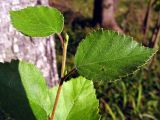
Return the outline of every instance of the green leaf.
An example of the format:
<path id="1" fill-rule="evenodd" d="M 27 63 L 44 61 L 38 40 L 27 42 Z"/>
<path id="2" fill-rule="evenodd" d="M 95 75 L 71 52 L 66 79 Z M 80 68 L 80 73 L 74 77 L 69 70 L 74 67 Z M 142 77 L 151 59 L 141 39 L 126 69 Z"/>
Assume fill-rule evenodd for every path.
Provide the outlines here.
<path id="1" fill-rule="evenodd" d="M 34 37 L 43 37 L 48 36 L 55 33 L 59 33 L 63 31 L 62 30 L 64 25 L 64 19 L 61 13 L 57 9 L 44 6 L 37 6 L 33 7 L 29 7 L 16 11 L 10 11 L 11 21 L 14 27 L 21 32 L 26 35 Z"/>
<path id="2" fill-rule="evenodd" d="M 100 29 L 100 30 L 95 31 L 88 35 L 80 44 L 77 51 L 75 58 L 75 65 L 78 70 L 79 73 L 87 78 L 87 79 L 98 80 L 112 81 L 120 78 L 132 73 L 136 70 L 138 69 L 148 61 L 149 61 L 154 54 L 155 54 L 156 50 L 148 48 L 146 48 L 142 46 L 135 41 L 131 37 L 119 34 L 119 33 L 107 30 Z"/>
<path id="3" fill-rule="evenodd" d="M 58 101 L 58 106 L 56 110 L 55 116 L 55 120 L 99 120 L 100 117 L 98 113 L 98 109 L 99 103 L 97 99 L 96 100 L 95 90 L 93 86 L 93 82 L 82 77 L 77 77 L 79 78 L 72 79 L 69 81 L 63 84 L 62 90 L 60 96 L 59 103 Z M 51 90 L 51 100 L 55 100 L 56 94 L 58 87 L 56 87 Z"/>
<path id="4" fill-rule="evenodd" d="M 12 117 L 17 120 L 48 120 L 48 116 L 51 115 L 52 110 L 57 90 L 58 86 L 52 89 L 48 89 L 48 88 L 43 77 L 37 68 L 33 65 L 23 61 L 21 62 L 17 61 L 13 61 L 10 63 L 0 63 L 0 96 L 1 94 L 0 101 L 0 108 L 1 108 Z M 92 81 L 87 80 L 82 77 L 74 79 L 63 84 L 63 86 L 55 116 L 55 120 L 99 120 L 98 109 L 98 101 L 96 98 L 95 92 Z"/>
<path id="5" fill-rule="evenodd" d="M 49 112 L 51 108 L 50 100 L 48 95 L 49 91 L 47 87 L 44 79 L 40 72 L 38 70 L 34 65 L 23 62 L 13 61 L 10 63 L 0 63 L 0 96 L 1 94 L 0 101 L 0 107 L 10 114 L 14 119 L 19 120 L 47 120 L 48 118 Z"/>

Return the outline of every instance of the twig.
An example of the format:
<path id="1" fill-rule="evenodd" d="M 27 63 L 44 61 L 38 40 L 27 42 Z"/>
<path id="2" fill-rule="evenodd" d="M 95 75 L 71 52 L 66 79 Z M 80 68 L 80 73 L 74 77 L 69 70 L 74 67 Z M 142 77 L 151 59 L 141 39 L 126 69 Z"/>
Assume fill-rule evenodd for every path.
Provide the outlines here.
<path id="1" fill-rule="evenodd" d="M 160 13 L 159 11 L 158 18 L 158 19 L 153 32 L 152 37 L 150 42 L 149 47 L 154 48 L 158 48 L 158 44 L 160 35 Z M 151 63 L 149 65 L 149 69 L 150 69 L 155 61 L 155 57 L 156 59 L 155 55 L 152 59 Z"/>
<path id="2" fill-rule="evenodd" d="M 158 44 L 160 31 L 160 13 L 159 11 L 158 18 L 158 19 L 153 32 L 152 37 L 152 41 L 151 39 L 152 46 L 150 47 L 156 48 Z"/>
<path id="3" fill-rule="evenodd" d="M 78 70 L 75 68 L 73 69 L 68 73 L 67 72 L 67 76 L 66 74 L 63 78 L 60 79 L 62 80 L 60 82 L 64 81 L 70 76 Z"/>
<path id="4" fill-rule="evenodd" d="M 66 60 L 67 48 L 68 44 L 68 40 L 67 38 L 65 42 L 63 42 L 64 47 L 63 45 L 63 50 L 62 65 L 61 74 L 61 78 L 64 78 L 65 74 L 65 68 Z M 54 117 L 55 113 L 58 103 L 60 95 L 62 88 L 62 84 L 63 86 L 64 79 L 60 79 L 62 80 L 60 81 L 57 93 L 54 105 L 51 116 L 50 120 L 54 120 Z M 61 35 L 57 35 L 60 36 L 61 37 Z M 60 39 L 64 40 L 63 39 L 63 38 Z"/>
<path id="5" fill-rule="evenodd" d="M 61 43 L 62 49 L 64 48 L 64 41 L 62 36 L 60 35 L 62 34 L 57 34 L 58 37 Z"/>

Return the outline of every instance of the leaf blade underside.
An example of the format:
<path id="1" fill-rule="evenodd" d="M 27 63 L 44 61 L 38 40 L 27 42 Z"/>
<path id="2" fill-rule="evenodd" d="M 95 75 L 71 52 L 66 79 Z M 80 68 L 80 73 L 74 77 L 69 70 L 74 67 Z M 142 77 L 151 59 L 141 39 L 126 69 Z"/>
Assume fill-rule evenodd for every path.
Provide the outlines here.
<path id="1" fill-rule="evenodd" d="M 96 98 L 95 91 L 92 81 L 88 80 L 83 77 L 80 77 L 72 79 L 69 81 L 64 83 L 62 89 L 60 96 L 60 97 L 57 108 L 55 114 L 55 120 L 62 120 L 60 119 L 67 120 L 99 120 L 100 117 L 98 113 L 98 109 L 99 103 L 97 99 Z M 51 90 L 51 100 L 55 100 L 56 94 L 58 87 L 56 87 Z"/>

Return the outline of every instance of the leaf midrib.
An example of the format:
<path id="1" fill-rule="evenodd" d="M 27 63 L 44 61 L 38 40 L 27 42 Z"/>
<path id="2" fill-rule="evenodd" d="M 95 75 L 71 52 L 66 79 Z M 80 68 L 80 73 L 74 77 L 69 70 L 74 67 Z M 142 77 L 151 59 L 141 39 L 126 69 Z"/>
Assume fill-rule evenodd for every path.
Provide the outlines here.
<path id="1" fill-rule="evenodd" d="M 137 56 L 145 55 L 144 52 L 143 54 L 139 54 L 132 56 L 127 56 L 119 58 L 113 59 L 104 60 L 96 62 L 93 62 L 86 64 L 78 66 L 77 67 L 77 68 L 86 66 L 100 63 L 114 61 L 128 58 L 133 58 Z M 147 53 L 146 52 L 146 54 L 147 54 Z"/>
<path id="2" fill-rule="evenodd" d="M 71 111 L 73 108 L 75 104 L 75 103 L 79 97 L 82 92 L 85 85 L 87 81 L 86 80 L 83 84 L 79 93 L 74 100 L 74 101 L 67 115 L 66 120 L 70 120 L 68 118 L 71 112 Z"/>

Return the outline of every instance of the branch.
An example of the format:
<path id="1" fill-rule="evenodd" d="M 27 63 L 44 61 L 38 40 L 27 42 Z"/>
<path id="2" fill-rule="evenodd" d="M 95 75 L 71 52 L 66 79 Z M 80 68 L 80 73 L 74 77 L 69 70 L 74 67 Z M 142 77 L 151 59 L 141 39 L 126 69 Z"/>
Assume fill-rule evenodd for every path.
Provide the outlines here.
<path id="1" fill-rule="evenodd" d="M 149 47 L 154 48 L 158 48 L 158 43 L 160 39 L 159 40 L 160 36 L 160 12 L 159 10 L 158 18 L 157 22 L 154 28 L 151 40 L 149 44 Z M 149 70 L 151 68 L 155 61 L 156 56 L 155 55 L 152 59 L 151 63 L 149 65 Z"/>
<path id="2" fill-rule="evenodd" d="M 68 37 L 64 43 L 63 50 L 62 65 L 61 74 L 61 78 L 65 77 L 65 71 L 66 59 L 67 51 L 68 41 Z M 63 86 L 64 79 L 61 79 L 58 89 L 55 101 L 51 116 L 52 117 L 48 120 L 54 120 L 54 117 L 55 113 L 58 103 L 60 95 L 62 88 L 62 84 Z M 63 41 L 63 38 L 62 39 Z"/>

